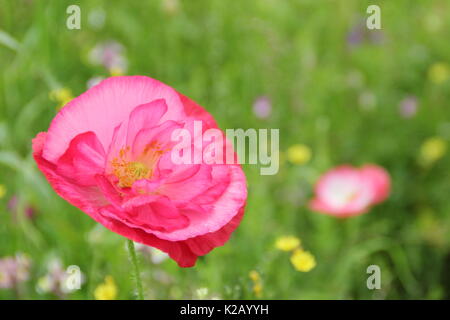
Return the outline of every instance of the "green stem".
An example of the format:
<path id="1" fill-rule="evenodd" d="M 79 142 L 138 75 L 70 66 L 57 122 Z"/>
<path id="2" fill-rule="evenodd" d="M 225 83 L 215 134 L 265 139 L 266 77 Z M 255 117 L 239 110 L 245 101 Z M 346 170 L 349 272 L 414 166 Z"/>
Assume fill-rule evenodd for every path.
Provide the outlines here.
<path id="1" fill-rule="evenodd" d="M 140 274 L 137 256 L 136 253 L 134 243 L 132 240 L 127 239 L 128 252 L 129 252 L 131 262 L 132 262 L 134 269 L 134 277 L 136 282 L 137 292 L 137 296 L 139 300 L 144 300 L 143 288 L 141 279 Z"/>

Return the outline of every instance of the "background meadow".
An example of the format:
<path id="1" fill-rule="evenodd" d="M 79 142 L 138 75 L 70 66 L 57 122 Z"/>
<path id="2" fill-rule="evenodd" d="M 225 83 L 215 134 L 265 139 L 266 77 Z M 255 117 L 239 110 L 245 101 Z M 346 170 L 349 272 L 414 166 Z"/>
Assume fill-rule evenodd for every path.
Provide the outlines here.
<path id="1" fill-rule="evenodd" d="M 216 298 L 228 299 L 450 299 L 450 163 L 447 148 L 450 137 L 450 2 L 445 0 L 419 1 L 324 1 L 230 0 L 74 1 L 0 0 L 0 259 L 19 255 L 14 268 L 17 280 L 13 284 L 5 282 L 5 262 L 0 263 L 0 299 L 92 299 L 102 297 L 122 299 L 134 298 L 134 284 L 124 239 L 98 225 L 86 215 L 57 196 L 37 168 L 31 156 L 31 140 L 38 132 L 47 130 L 51 120 L 62 105 L 100 79 L 113 75 L 145 75 L 161 80 L 204 106 L 217 120 L 221 128 L 280 128 L 281 161 L 279 173 L 273 176 L 261 176 L 257 165 L 245 165 L 249 194 L 246 215 L 228 243 L 200 259 L 194 269 L 180 269 L 174 261 L 144 248 L 139 249 L 146 299 Z M 388 169 L 392 180 L 392 191 L 388 200 L 364 215 L 347 219 L 340 219 L 312 212 L 307 207 L 316 180 L 326 170 L 344 163 L 356 165 L 375 163 Z M 290 253 L 278 250 L 275 245 L 277 238 L 288 235 L 300 237 L 303 247 L 314 255 L 317 265 L 309 272 L 297 272 L 290 260 Z M 68 265 L 78 265 L 85 276 L 81 289 L 71 293 L 62 293 L 59 283 Z M 382 11 L 382 31 L 365 29 L 366 7 L 378 3 Z M 72 3 L 81 7 L 81 30 L 68 30 L 66 9 Z M 381 266 L 381 290 L 368 290 L 366 268 L 373 264 Z"/>

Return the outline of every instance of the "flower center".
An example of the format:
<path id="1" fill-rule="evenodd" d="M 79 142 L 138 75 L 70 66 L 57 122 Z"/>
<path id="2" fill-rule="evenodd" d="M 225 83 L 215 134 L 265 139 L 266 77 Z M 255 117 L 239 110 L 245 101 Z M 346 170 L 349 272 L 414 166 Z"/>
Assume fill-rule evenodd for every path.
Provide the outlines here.
<path id="1" fill-rule="evenodd" d="M 111 161 L 112 169 L 113 174 L 118 178 L 118 186 L 122 188 L 131 187 L 135 181 L 141 179 L 148 178 L 152 175 L 152 170 L 143 162 L 130 160 L 129 154 L 130 150 L 130 147 L 125 147 L 119 151 L 118 157 L 116 157 Z"/>
<path id="2" fill-rule="evenodd" d="M 355 191 L 350 193 L 345 196 L 345 201 L 348 203 L 355 200 L 358 196 L 358 192 Z"/>
<path id="3" fill-rule="evenodd" d="M 123 188 L 127 187 L 131 187 L 135 181 L 142 179 L 147 178 L 151 175 L 151 171 L 144 163 L 136 161 L 131 162 L 123 161 L 113 161 L 112 163 L 114 175 L 119 179 L 118 186 Z"/>
<path id="4" fill-rule="evenodd" d="M 111 160 L 112 172 L 118 179 L 118 186 L 122 188 L 131 187 L 135 181 L 142 179 L 148 179 L 152 176 L 153 168 L 163 153 L 169 149 L 163 149 L 157 142 L 153 141 L 147 145 L 139 156 L 135 157 L 131 156 L 130 147 L 128 146 L 120 150 L 118 156 Z"/>

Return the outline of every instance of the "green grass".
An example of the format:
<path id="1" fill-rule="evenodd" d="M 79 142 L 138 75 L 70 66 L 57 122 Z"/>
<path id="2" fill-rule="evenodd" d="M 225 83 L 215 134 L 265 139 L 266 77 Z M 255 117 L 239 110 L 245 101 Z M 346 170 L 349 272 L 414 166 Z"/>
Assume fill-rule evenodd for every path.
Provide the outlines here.
<path id="1" fill-rule="evenodd" d="M 224 298 L 255 299 L 248 274 L 252 270 L 260 271 L 263 283 L 262 298 L 291 299 L 380 299 L 450 298 L 450 175 L 450 163 L 448 154 L 426 169 L 417 164 L 419 149 L 425 139 L 435 135 L 450 140 L 450 80 L 437 85 L 428 78 L 429 67 L 438 62 L 450 63 L 450 3 L 444 0 L 420 1 L 342 1 L 212 0 L 180 1 L 178 11 L 171 13 L 163 10 L 162 0 L 144 1 L 20 1 L 0 0 L 0 184 L 6 185 L 7 193 L 0 201 L 0 257 L 26 252 L 32 261 L 31 275 L 18 292 L 0 288 L 0 298 L 57 298 L 50 294 L 39 294 L 35 289 L 37 279 L 46 274 L 46 260 L 58 256 L 65 265 L 79 265 L 87 280 L 80 290 L 67 297 L 74 299 L 92 299 L 94 288 L 111 274 L 117 283 L 120 299 L 134 298 L 133 268 L 127 257 L 125 239 L 100 227 L 86 215 L 56 196 L 31 158 L 31 138 L 47 129 L 56 112 L 56 103 L 49 98 L 49 91 L 66 86 L 77 96 L 86 90 L 86 82 L 93 76 L 108 76 L 107 69 L 89 64 L 89 51 L 100 42 L 113 39 L 124 45 L 128 66 L 127 74 L 147 75 L 162 81 L 195 100 L 213 114 L 221 128 L 279 128 L 281 151 L 298 142 L 310 146 L 313 153 L 311 161 L 301 167 L 283 161 L 277 176 L 260 176 L 258 166 L 244 165 L 248 181 L 249 193 L 246 215 L 230 241 L 199 260 L 195 268 L 181 269 L 170 259 L 157 266 L 141 258 L 141 267 L 146 298 L 173 299 L 195 297 L 196 288 L 208 287 L 210 294 Z M 311 212 L 306 205 L 317 177 L 328 168 L 344 163 L 360 165 L 369 162 L 384 166 L 392 175 L 393 187 L 390 199 L 366 215 L 344 220 Z M 379 44 L 366 40 L 352 48 L 346 41 L 348 32 L 364 18 L 367 6 L 374 2 L 381 5 L 383 42 Z M 289 255 L 273 248 L 276 237 L 290 234 L 300 237 L 305 247 L 315 255 L 318 267 L 307 273 L 296 272 L 289 261 Z M 272 116 L 266 120 L 257 119 L 252 112 L 252 102 L 262 94 L 271 98 L 273 106 Z M 399 102 L 407 95 L 415 95 L 420 103 L 414 118 L 403 119 L 398 112 Z M 380 265 L 382 272 L 382 289 L 371 291 L 366 288 L 366 267 L 372 264 Z M 74 3 L 81 5 L 82 30 L 66 29 L 66 6 Z M 98 31 L 88 23 L 88 14 L 99 7 L 106 13 L 105 25 Z M 18 220 L 7 210 L 7 202 L 15 194 L 21 199 Z M 376 96 L 376 104 L 370 109 L 360 105 L 359 98 L 365 91 Z M 33 221 L 19 217 L 27 204 L 38 211 Z M 361 79 L 353 85 L 348 84 L 351 77 Z"/>

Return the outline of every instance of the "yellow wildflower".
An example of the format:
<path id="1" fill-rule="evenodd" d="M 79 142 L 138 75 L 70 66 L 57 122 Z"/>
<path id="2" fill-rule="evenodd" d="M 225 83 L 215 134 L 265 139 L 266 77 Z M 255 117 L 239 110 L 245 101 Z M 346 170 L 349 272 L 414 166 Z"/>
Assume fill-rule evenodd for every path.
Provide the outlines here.
<path id="1" fill-rule="evenodd" d="M 73 99 L 74 97 L 70 89 L 66 88 L 60 88 L 50 91 L 49 96 L 50 99 L 58 103 L 58 109 L 59 109 L 65 105 Z"/>
<path id="2" fill-rule="evenodd" d="M 178 0 L 164 0 L 162 4 L 162 8 L 164 12 L 170 15 L 176 14 L 178 11 L 180 6 Z"/>
<path id="3" fill-rule="evenodd" d="M 114 280 L 110 275 L 106 276 L 104 282 L 97 286 L 97 287 L 94 292 L 94 296 L 96 300 L 112 300 L 116 299 L 118 290 Z"/>
<path id="4" fill-rule="evenodd" d="M 48 276 L 44 276 L 38 279 L 36 288 L 38 292 L 42 292 L 46 293 L 51 291 L 52 287 L 52 282 L 50 276 L 46 275 Z"/>
<path id="5" fill-rule="evenodd" d="M 124 70 L 122 68 L 118 67 L 111 67 L 109 70 L 111 76 L 121 76 L 125 75 Z"/>
<path id="6" fill-rule="evenodd" d="M 6 193 L 6 187 L 4 185 L 0 184 L 0 199 L 4 197 Z"/>
<path id="7" fill-rule="evenodd" d="M 287 153 L 287 158 L 290 162 L 294 164 L 301 165 L 306 164 L 311 158 L 311 154 L 312 154 L 311 150 L 308 146 L 301 144 L 295 144 L 288 148 Z"/>
<path id="8" fill-rule="evenodd" d="M 254 282 L 260 281 L 260 277 L 259 273 L 255 270 L 251 270 L 249 274 L 249 278 Z"/>
<path id="9" fill-rule="evenodd" d="M 430 68 L 428 72 L 428 74 L 430 81 L 434 83 L 439 84 L 443 83 L 449 79 L 450 75 L 450 68 L 448 64 L 443 62 L 438 62 L 440 63 L 434 63 Z"/>
<path id="10" fill-rule="evenodd" d="M 262 293 L 263 288 L 260 275 L 256 270 L 252 270 L 249 274 L 249 278 L 251 279 L 253 283 L 253 287 L 252 290 L 256 297 L 260 297 Z"/>
<path id="11" fill-rule="evenodd" d="M 290 259 L 291 262 L 294 267 L 297 271 L 305 272 L 309 272 L 311 270 L 316 266 L 316 262 L 314 257 L 310 252 L 302 250 L 303 249 L 296 249 L 293 253 Z"/>
<path id="12" fill-rule="evenodd" d="M 260 282 L 256 282 L 258 283 L 255 283 L 253 287 L 253 291 L 256 297 L 261 297 L 263 289 L 263 287 L 261 283 Z"/>
<path id="13" fill-rule="evenodd" d="M 276 248 L 283 251 L 291 251 L 299 247 L 301 243 L 300 239 L 294 236 L 282 236 L 277 239 L 275 243 Z"/>
<path id="14" fill-rule="evenodd" d="M 432 164 L 444 156 L 446 152 L 447 148 L 447 142 L 443 138 L 437 137 L 432 137 L 424 141 L 420 148 L 419 159 L 419 163 L 425 166 L 431 165 Z"/>

